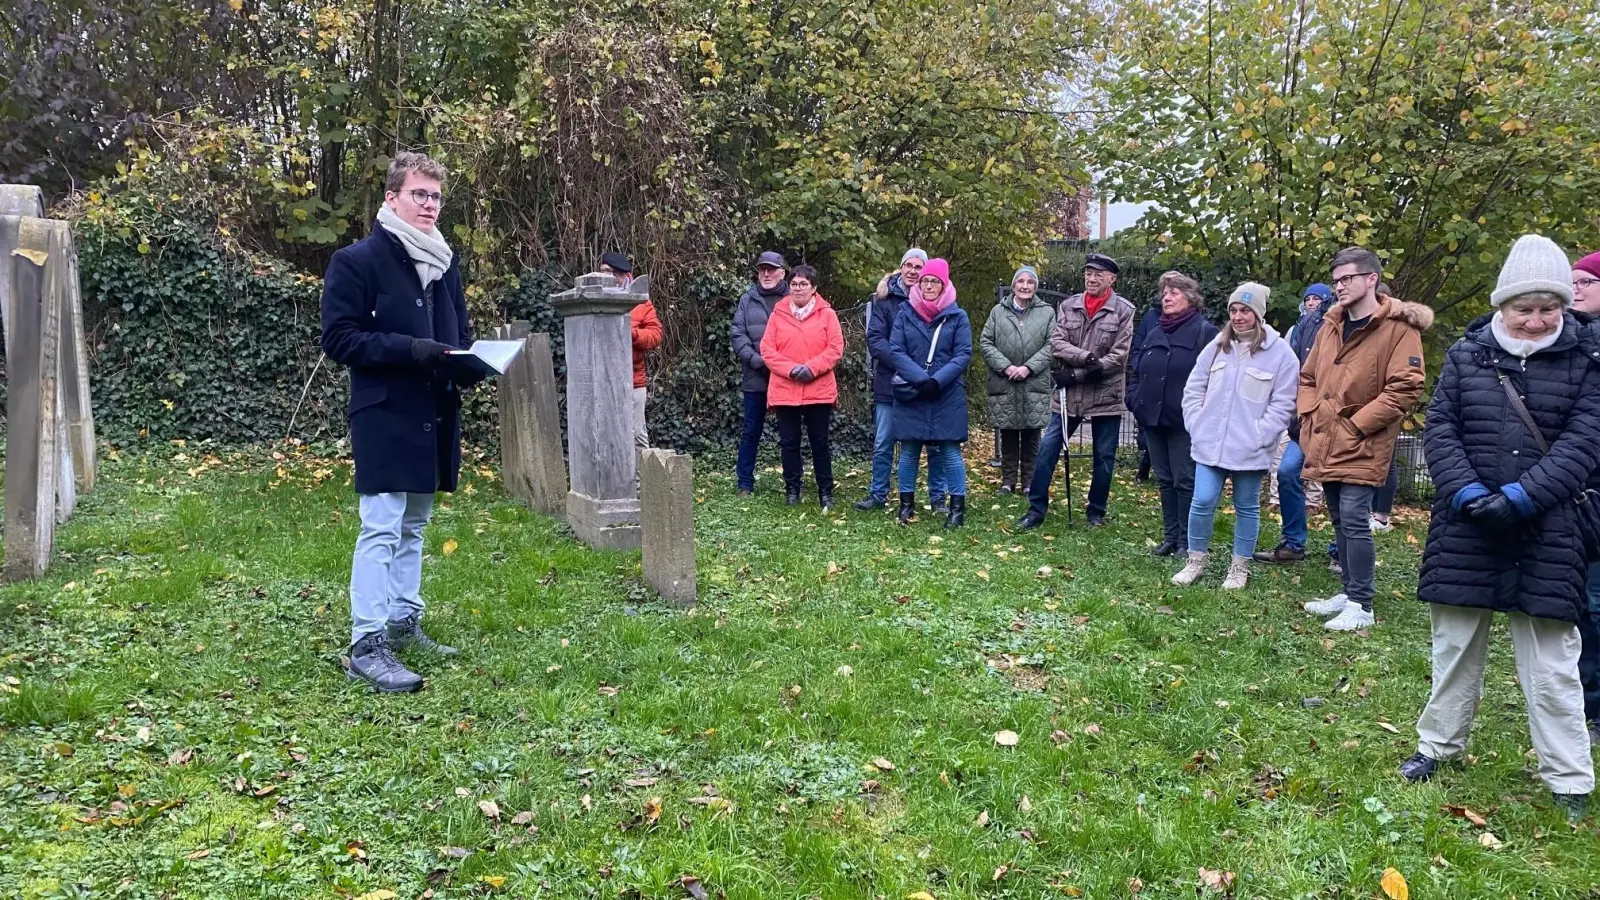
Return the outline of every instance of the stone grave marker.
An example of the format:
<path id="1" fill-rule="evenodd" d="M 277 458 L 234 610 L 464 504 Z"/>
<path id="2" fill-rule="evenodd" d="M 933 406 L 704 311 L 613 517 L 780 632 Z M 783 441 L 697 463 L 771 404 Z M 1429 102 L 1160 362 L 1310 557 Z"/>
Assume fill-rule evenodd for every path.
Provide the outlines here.
<path id="1" fill-rule="evenodd" d="M 659 449 L 646 449 L 640 451 L 644 577 L 663 599 L 681 606 L 693 605 L 696 601 L 696 575 L 692 457 Z"/>

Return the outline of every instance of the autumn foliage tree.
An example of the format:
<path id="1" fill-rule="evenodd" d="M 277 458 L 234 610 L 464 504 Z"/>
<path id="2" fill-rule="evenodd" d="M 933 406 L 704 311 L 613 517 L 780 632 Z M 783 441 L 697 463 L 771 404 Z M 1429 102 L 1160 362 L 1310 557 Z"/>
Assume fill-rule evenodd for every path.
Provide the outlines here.
<path id="1" fill-rule="evenodd" d="M 1324 277 L 1328 258 L 1341 245 L 1360 244 L 1381 253 L 1395 292 L 1410 299 L 1476 312 L 1510 243 L 1522 232 L 1541 232 L 1574 249 L 1600 247 L 1600 221 L 1592 205 L 1600 180 L 1600 126 L 1591 91 L 1600 78 L 1595 11 L 1548 0 L 1425 2 L 1421 0 L 1253 0 L 1238 2 L 1120 3 L 1106 32 L 1113 37 L 1096 83 L 1111 113 L 1096 131 L 1097 153 L 1117 197 L 1156 203 L 1141 224 L 1167 248 L 1206 264 L 1228 259 L 1261 280 L 1296 288 Z"/>

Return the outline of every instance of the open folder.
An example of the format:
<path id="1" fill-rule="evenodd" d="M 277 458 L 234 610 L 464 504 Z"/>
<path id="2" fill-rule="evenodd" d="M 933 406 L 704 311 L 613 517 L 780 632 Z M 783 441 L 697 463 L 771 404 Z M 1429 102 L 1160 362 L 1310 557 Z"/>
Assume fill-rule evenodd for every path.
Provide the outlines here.
<path id="1" fill-rule="evenodd" d="M 448 351 L 447 355 L 457 364 L 467 368 L 477 370 L 486 377 L 495 374 L 504 374 L 511 363 L 523 348 L 525 342 L 518 340 L 476 340 L 469 349 Z"/>

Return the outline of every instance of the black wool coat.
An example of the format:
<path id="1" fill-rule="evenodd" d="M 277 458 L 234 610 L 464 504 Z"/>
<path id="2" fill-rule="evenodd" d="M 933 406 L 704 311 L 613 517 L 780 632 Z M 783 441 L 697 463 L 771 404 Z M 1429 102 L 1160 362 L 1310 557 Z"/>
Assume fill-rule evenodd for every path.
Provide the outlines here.
<path id="1" fill-rule="evenodd" d="M 1144 427 L 1183 428 L 1182 397 L 1189 375 L 1204 347 L 1216 337 L 1218 330 L 1203 314 L 1198 314 L 1169 335 L 1157 324 L 1146 333 L 1142 344 L 1137 344 L 1131 364 L 1127 404 L 1137 422 Z"/>
<path id="2" fill-rule="evenodd" d="M 1418 590 L 1423 602 L 1501 611 L 1575 623 L 1585 609 L 1586 562 L 1573 503 L 1600 464 L 1600 326 L 1580 322 L 1568 312 L 1556 343 L 1523 361 L 1505 352 L 1490 331 L 1490 316 L 1480 317 L 1449 351 L 1425 421 L 1424 452 L 1436 490 Z M 1466 519 L 1453 502 L 1460 491 L 1475 482 L 1494 492 L 1514 481 L 1522 487 L 1536 512 L 1511 531 L 1492 531 Z M 1545 455 L 1507 397 L 1498 379 L 1503 375 L 1522 398 L 1551 449 Z"/>
<path id="3" fill-rule="evenodd" d="M 424 493 L 455 490 L 459 482 L 461 390 L 481 378 L 447 361 L 436 364 L 413 361 L 412 339 L 428 338 L 463 349 L 472 343 L 457 257 L 434 287 L 430 310 L 415 267 L 401 243 L 378 225 L 368 237 L 335 253 L 325 277 L 321 308 L 323 350 L 331 360 L 350 367 L 351 391 L 348 413 L 355 468 L 354 486 L 359 495 L 393 492 Z"/>

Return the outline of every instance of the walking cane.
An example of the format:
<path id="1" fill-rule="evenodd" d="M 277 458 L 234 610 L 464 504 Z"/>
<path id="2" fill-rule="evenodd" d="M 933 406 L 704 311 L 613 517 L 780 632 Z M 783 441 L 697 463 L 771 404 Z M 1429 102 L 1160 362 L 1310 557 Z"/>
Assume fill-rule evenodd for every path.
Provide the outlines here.
<path id="1" fill-rule="evenodd" d="M 1063 447 L 1062 446 L 1064 478 L 1067 511 L 1067 522 L 1069 526 L 1073 523 L 1073 506 L 1071 468 L 1071 461 L 1072 457 L 1068 443 L 1068 417 L 1066 401 L 1066 391 L 1063 387 L 1059 392 L 1061 411 L 1061 420 Z"/>

